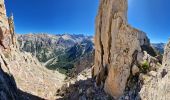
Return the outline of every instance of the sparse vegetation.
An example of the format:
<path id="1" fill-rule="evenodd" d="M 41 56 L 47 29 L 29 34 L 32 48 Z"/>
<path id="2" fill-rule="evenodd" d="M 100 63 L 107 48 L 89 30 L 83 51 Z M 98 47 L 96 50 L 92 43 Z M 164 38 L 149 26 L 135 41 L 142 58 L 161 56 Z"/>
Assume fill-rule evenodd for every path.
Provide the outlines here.
<path id="1" fill-rule="evenodd" d="M 44 35 L 36 35 L 33 37 L 29 37 L 29 35 L 23 35 L 18 38 L 19 43 L 20 41 L 20 45 L 21 45 L 23 41 L 24 45 L 21 49 L 23 51 L 29 52 L 33 55 L 37 57 L 39 61 L 46 64 L 45 66 L 49 69 L 52 70 L 57 70 L 62 73 L 64 74 L 68 74 L 70 72 L 74 70 L 75 64 L 80 61 L 82 57 L 87 57 L 83 55 L 91 55 L 91 50 L 92 52 L 93 50 L 93 42 L 91 41 L 91 37 L 86 37 L 82 35 L 83 36 L 75 35 L 66 35 L 62 34 L 64 35 L 54 35 L 53 37 L 46 35 L 48 37 L 44 37 Z M 66 36 L 69 39 L 65 39 Z M 93 56 L 89 56 L 91 57 Z M 52 41 L 54 42 L 51 42 Z"/>
<path id="2" fill-rule="evenodd" d="M 146 72 L 147 72 L 148 69 L 149 71 L 149 63 L 146 61 L 144 61 L 141 66 L 143 71 Z"/>

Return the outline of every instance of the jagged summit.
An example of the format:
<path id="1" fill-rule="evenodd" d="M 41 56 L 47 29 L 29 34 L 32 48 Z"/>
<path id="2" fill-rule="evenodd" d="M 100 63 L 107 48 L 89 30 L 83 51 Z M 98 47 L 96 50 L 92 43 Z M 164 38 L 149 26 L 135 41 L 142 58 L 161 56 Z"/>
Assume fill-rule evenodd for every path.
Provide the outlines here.
<path id="1" fill-rule="evenodd" d="M 14 27 L 13 16 L 11 16 L 8 18 L 6 14 L 6 8 L 5 10 L 4 0 L 0 0 L 0 14 L 1 12 L 0 18 L 1 22 L 0 23 L 0 44 L 2 49 L 8 49 L 11 47 L 9 46 L 16 45 L 16 40 L 15 36 Z"/>
<path id="2" fill-rule="evenodd" d="M 131 74 L 131 66 L 133 66 L 137 63 L 135 63 L 136 58 L 134 58 L 142 52 L 142 50 L 141 46 L 145 45 L 149 47 L 150 43 L 149 40 L 144 32 L 138 30 L 133 28 L 127 24 L 127 0 L 100 0 L 100 5 L 98 13 L 96 20 L 96 25 L 95 46 L 95 66 L 93 72 L 93 76 L 96 76 L 96 80 L 98 85 L 99 85 L 103 84 L 105 91 L 116 98 L 119 98 L 123 93 L 125 89 L 128 79 Z"/>

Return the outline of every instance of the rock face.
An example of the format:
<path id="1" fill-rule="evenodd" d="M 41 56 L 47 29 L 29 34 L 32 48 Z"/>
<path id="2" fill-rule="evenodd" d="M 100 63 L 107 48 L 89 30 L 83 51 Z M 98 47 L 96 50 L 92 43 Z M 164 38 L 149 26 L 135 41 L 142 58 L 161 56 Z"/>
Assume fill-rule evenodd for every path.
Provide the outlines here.
<path id="1" fill-rule="evenodd" d="M 1 13 L 0 17 L 1 23 L 0 24 L 3 32 L 5 32 L 5 31 L 9 29 L 8 19 L 6 15 L 6 11 L 4 3 L 4 0 L 0 0 L 0 11 Z M 3 35 L 5 38 L 5 34 L 3 33 L 4 34 L 0 34 Z"/>
<path id="2" fill-rule="evenodd" d="M 11 23 L 14 21 L 12 20 L 8 20 L 8 17 L 6 15 L 6 11 L 4 3 L 4 0 L 0 0 L 0 41 L 1 49 L 9 49 L 10 47 L 11 46 L 12 46 L 14 42 L 13 43 L 14 37 L 14 31 L 11 33 L 10 29 L 13 27 L 13 29 L 14 29 L 13 25 L 9 23 Z"/>
<path id="3" fill-rule="evenodd" d="M 144 82 L 144 84 L 140 92 L 140 96 L 142 100 L 169 100 L 170 98 L 170 90 L 169 92 L 170 87 L 170 83 L 169 79 L 170 75 L 169 70 L 170 72 L 170 42 L 166 45 L 163 59 L 163 63 L 162 66 L 154 76 L 150 77 L 147 78 Z"/>
<path id="4" fill-rule="evenodd" d="M 7 63 L 5 61 L 2 57 L 3 55 L 3 50 L 8 48 L 9 50 L 9 44 L 10 46 L 9 40 L 11 37 L 10 38 L 11 33 L 10 35 L 9 30 L 8 18 L 6 16 L 6 11 L 4 3 L 4 0 L 0 0 L 0 57 L 1 55 L 0 60 L 0 99 L 4 100 L 15 99 L 16 99 L 19 93 L 16 92 L 18 91 L 14 81 L 12 75 L 10 75 L 9 70 L 7 67 Z"/>
<path id="5" fill-rule="evenodd" d="M 1 64 L 0 69 L 0 99 L 3 100 L 11 100 L 16 99 L 18 95 L 17 91 L 17 87 L 16 87 L 14 79 L 13 81 L 12 78 L 13 80 L 12 76 L 9 75 L 9 73 L 5 73 L 2 69 L 4 66 L 6 68 L 5 64 L 2 59 L 1 57 L 0 60 Z"/>
<path id="6" fill-rule="evenodd" d="M 116 99 L 120 97 L 123 93 L 125 89 L 128 79 L 131 74 L 132 68 L 137 62 L 136 59 L 139 59 L 143 57 L 142 53 L 143 49 L 142 47 L 145 46 L 149 48 L 150 44 L 149 40 L 144 32 L 138 30 L 133 28 L 127 24 L 127 0 L 100 0 L 100 5 L 98 13 L 96 20 L 96 24 L 95 45 L 95 65 L 92 71 L 93 75 L 93 77 L 96 77 L 96 81 L 97 85 L 102 85 L 103 83 L 104 89 L 105 91 L 111 95 Z"/>
<path id="7" fill-rule="evenodd" d="M 29 53 L 23 52 L 18 51 L 20 50 L 11 49 L 11 52 L 9 53 L 4 52 L 3 60 L 6 62 L 7 66 L 6 66 L 9 70 L 10 74 L 13 75 L 14 78 L 16 82 L 17 87 L 21 90 L 26 92 L 40 97 L 46 99 L 55 99 L 55 93 L 57 89 L 61 87 L 65 78 L 65 75 L 63 75 L 56 71 L 51 71 L 47 69 L 34 57 Z M 4 68 L 3 66 L 4 71 L 6 72 Z"/>
<path id="8" fill-rule="evenodd" d="M 37 76 L 37 78 L 35 78 L 35 76 L 31 78 L 25 76 L 36 75 L 34 74 L 38 72 L 37 71 L 35 72 L 33 71 L 31 72 L 27 70 L 34 70 L 30 68 L 29 69 L 25 67 L 27 66 L 30 67 L 30 65 L 28 65 L 28 62 L 25 62 L 24 59 L 29 59 L 25 57 L 29 56 L 27 55 L 20 54 L 20 52 L 18 52 L 11 50 L 14 52 L 7 52 L 5 53 L 0 50 L 0 99 L 3 100 L 41 100 L 44 98 L 45 98 L 52 97 L 52 96 L 47 95 L 47 97 L 44 96 L 44 97 L 42 95 L 43 94 L 37 94 L 41 92 L 37 92 L 37 89 L 44 89 L 41 87 L 43 87 L 46 85 L 37 87 L 36 86 L 35 84 L 40 85 L 40 79 L 39 81 Z M 35 62 L 30 62 L 31 66 L 33 65 L 34 67 L 38 69 L 38 63 L 36 66 Z M 33 60 L 34 61 L 37 61 L 31 58 L 27 61 Z M 43 69 L 38 73 L 41 74 L 42 74 Z M 37 97 L 41 95 L 42 96 L 43 98 Z M 35 80 L 37 81 L 33 80 L 34 79 L 37 79 Z M 58 81 L 57 81 L 57 82 L 61 83 Z M 54 93 L 56 92 L 54 91 L 53 91 Z M 47 79 L 42 79 L 45 80 Z M 49 83 L 44 83 L 47 84 Z M 43 92 L 42 90 L 41 93 Z M 38 95 L 36 96 L 34 95 Z M 18 58 L 15 58 L 16 57 Z"/>

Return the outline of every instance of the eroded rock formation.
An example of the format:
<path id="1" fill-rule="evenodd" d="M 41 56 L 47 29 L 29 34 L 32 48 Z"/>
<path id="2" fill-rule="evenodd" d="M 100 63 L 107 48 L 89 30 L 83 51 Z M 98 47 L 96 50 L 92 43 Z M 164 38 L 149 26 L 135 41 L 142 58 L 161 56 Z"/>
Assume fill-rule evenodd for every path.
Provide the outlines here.
<path id="1" fill-rule="evenodd" d="M 6 11 L 4 3 L 4 0 L 0 0 L 0 44 L 2 49 L 9 49 L 13 44 L 12 40 L 16 39 L 14 37 L 14 31 L 12 34 L 10 30 L 12 26 L 9 24 L 8 17 L 6 15 Z"/>
<path id="2" fill-rule="evenodd" d="M 145 79 L 144 84 L 140 92 L 140 96 L 142 100 L 169 100 L 170 98 L 170 90 L 169 92 L 170 87 L 170 83 L 169 79 L 170 75 L 169 70 L 170 72 L 170 42 L 166 45 L 163 59 L 163 63 L 162 66 L 155 75 L 149 76 L 151 77 L 147 76 Z"/>
<path id="3" fill-rule="evenodd" d="M 93 75 L 93 77 L 96 77 L 96 81 L 97 85 L 102 85 L 104 86 L 104 90 L 111 95 L 116 99 L 117 99 L 122 95 L 124 91 L 129 77 L 132 73 L 132 67 L 137 65 L 143 58 L 143 49 L 148 49 L 146 48 L 141 48 L 143 47 L 147 47 L 151 46 L 149 40 L 144 32 L 138 30 L 131 27 L 127 22 L 127 0 L 100 0 L 100 5 L 98 13 L 96 20 L 96 24 L 95 45 L 95 65 L 92 71 Z"/>

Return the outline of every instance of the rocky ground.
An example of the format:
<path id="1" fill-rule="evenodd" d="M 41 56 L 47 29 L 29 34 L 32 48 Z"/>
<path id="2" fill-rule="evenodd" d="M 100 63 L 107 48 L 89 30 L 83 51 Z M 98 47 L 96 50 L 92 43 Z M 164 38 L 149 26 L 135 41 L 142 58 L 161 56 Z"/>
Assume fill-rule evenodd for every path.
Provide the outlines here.
<path id="1" fill-rule="evenodd" d="M 150 77 L 148 76 L 147 75 L 145 82 L 144 80 L 144 84 L 140 92 L 141 99 L 144 100 L 169 100 L 170 98 L 170 90 L 169 92 L 170 85 L 169 76 L 170 76 L 169 72 L 170 68 L 169 69 L 170 65 L 170 42 L 166 45 L 165 50 L 163 61 L 162 67 L 160 68 L 159 69 L 157 72 L 153 72 Z"/>
<path id="2" fill-rule="evenodd" d="M 113 99 L 112 97 L 108 95 L 104 92 L 103 87 L 97 87 L 95 83 L 95 80 L 92 78 L 91 73 L 91 68 L 88 68 L 83 71 L 84 72 L 79 73 L 79 75 L 75 77 L 69 78 L 65 80 L 65 84 L 59 89 L 57 91 L 56 95 L 58 96 L 58 100 L 109 100 Z"/>

